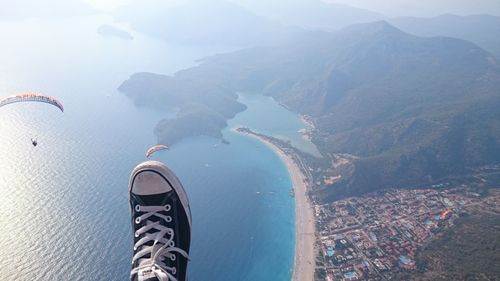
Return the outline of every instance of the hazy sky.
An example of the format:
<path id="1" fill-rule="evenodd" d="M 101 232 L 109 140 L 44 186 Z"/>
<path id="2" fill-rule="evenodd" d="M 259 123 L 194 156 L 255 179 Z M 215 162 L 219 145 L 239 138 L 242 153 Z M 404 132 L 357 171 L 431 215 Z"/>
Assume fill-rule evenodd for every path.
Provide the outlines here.
<path id="1" fill-rule="evenodd" d="M 489 14 L 500 16 L 500 0 L 323 0 L 323 1 L 343 4 L 355 7 L 362 8 L 384 14 L 390 17 L 401 16 L 434 16 L 447 13 L 462 15 L 475 14 Z M 87 8 L 91 6 L 99 10 L 111 10 L 119 5 L 138 0 L 27 0 L 6 1 L 0 0 L 0 18 L 7 18 L 19 16 L 47 15 L 56 14 L 60 15 L 65 13 L 72 14 L 82 12 Z M 259 6 L 268 5 L 273 8 L 280 5 L 286 5 L 292 1 L 306 2 L 318 0 L 228 0 L 238 3 L 254 4 Z M 162 0 L 162 2 L 180 2 L 193 1 L 195 0 Z M 212 0 L 196 0 L 199 1 L 214 1 Z M 82 3 L 91 4 L 86 5 Z"/>
<path id="2" fill-rule="evenodd" d="M 75 15 L 93 13 L 93 9 L 87 4 L 79 0 L 16 0 L 14 1 L 0 0 L 0 20 L 19 19 L 34 17 L 48 17 L 71 16 Z"/>
<path id="3" fill-rule="evenodd" d="M 339 3 L 370 10 L 384 14 L 390 17 L 406 15 L 409 16 L 434 16 L 447 13 L 452 14 L 464 15 L 477 14 L 490 14 L 500 16 L 500 0 L 324 0 L 328 2 Z"/>
<path id="4" fill-rule="evenodd" d="M 318 0 L 320 1 L 338 3 L 374 11 L 384 14 L 390 17 L 403 16 L 435 16 L 448 13 L 449 14 L 467 15 L 474 14 L 490 14 L 500 16 L 500 0 Z M 94 7 L 107 9 L 135 0 L 83 0 L 92 4 Z M 284 6 L 291 1 L 299 1 L 303 2 L 312 1 L 319 1 L 317 0 L 228 0 L 233 2 L 250 3 L 254 2 L 257 6 L 270 3 L 275 4 L 282 2 Z M 163 0 L 166 2 L 185 2 L 194 0 Z M 201 1 L 212 1 L 210 0 L 198 0 Z"/>
<path id="5" fill-rule="evenodd" d="M 130 2 L 130 0 L 82 0 L 97 9 L 104 10 L 110 10 L 115 8 L 121 5 L 126 4 Z"/>

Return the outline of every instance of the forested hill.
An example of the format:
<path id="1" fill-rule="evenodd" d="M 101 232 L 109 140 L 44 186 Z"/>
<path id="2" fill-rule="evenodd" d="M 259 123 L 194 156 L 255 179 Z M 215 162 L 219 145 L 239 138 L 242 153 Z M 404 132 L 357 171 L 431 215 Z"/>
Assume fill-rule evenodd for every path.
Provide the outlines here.
<path id="1" fill-rule="evenodd" d="M 280 47 L 253 48 L 207 58 L 199 66 L 182 71 L 163 79 L 181 90 L 192 82 L 199 86 L 196 99 L 207 103 L 206 96 L 220 96 L 230 99 L 235 91 L 260 92 L 273 97 L 293 110 L 313 117 L 318 129 L 313 139 L 323 153 L 348 153 L 360 157 L 354 162 L 355 170 L 336 183 L 337 189 L 328 188 L 318 191 L 321 198 L 331 198 L 333 189 L 342 194 L 354 194 L 383 187 L 424 185 L 439 179 L 466 173 L 479 166 L 500 163 L 500 65 L 493 55 L 468 41 L 444 37 L 423 38 L 408 34 L 382 21 L 368 24 L 355 25 L 334 33 L 316 32 L 307 33 Z M 134 94 L 131 86 L 138 82 L 133 76 L 121 89 L 140 103 L 151 105 L 168 96 L 175 97 L 167 86 L 148 95 Z M 141 77 L 140 84 L 152 86 L 159 83 L 156 78 L 149 81 L 147 77 Z"/>
<path id="2" fill-rule="evenodd" d="M 390 19 L 390 23 L 405 31 L 418 36 L 445 36 L 463 39 L 474 43 L 495 55 L 498 58 L 500 58 L 500 36 L 495 36 L 500 33 L 500 17 L 489 15 L 476 15 L 462 16 L 447 14 L 431 18 L 402 17 Z"/>

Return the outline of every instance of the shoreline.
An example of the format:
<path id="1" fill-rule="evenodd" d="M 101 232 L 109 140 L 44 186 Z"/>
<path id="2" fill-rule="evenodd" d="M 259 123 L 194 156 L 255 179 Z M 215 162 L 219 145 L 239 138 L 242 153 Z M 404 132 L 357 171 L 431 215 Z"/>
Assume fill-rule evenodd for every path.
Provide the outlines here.
<path id="1" fill-rule="evenodd" d="M 280 158 L 285 165 L 291 178 L 295 196 L 295 219 L 296 223 L 295 230 L 296 235 L 295 242 L 295 248 L 293 272 L 291 281 L 312 281 L 314 277 L 315 265 L 314 244 L 315 246 L 315 227 L 312 206 L 306 194 L 307 189 L 306 178 L 293 158 L 288 155 L 278 147 L 268 140 L 253 134 L 241 132 L 234 130 L 236 132 L 254 138 L 267 146 Z"/>

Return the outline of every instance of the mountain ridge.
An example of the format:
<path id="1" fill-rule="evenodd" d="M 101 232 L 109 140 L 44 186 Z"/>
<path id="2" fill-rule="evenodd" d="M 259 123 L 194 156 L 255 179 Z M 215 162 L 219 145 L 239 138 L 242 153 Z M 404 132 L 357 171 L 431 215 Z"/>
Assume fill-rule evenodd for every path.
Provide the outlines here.
<path id="1" fill-rule="evenodd" d="M 301 29 L 282 25 L 275 21 L 259 16 L 235 3 L 223 0 L 209 1 L 189 1 L 179 2 L 174 4 L 156 0 L 146 0 L 136 4 L 125 5 L 113 14 L 117 19 L 128 22 L 134 30 L 171 42 L 184 44 L 249 47 L 259 44 L 273 44 L 301 32 Z M 138 10 L 143 12 L 138 14 Z"/>
<path id="2" fill-rule="evenodd" d="M 384 21 L 374 23 L 355 25 L 334 33 L 314 32 L 299 37 L 295 42 L 279 47 L 258 47 L 206 58 L 199 66 L 180 71 L 170 78 L 182 84 L 182 81 L 196 81 L 202 85 L 209 85 L 208 89 L 224 88 L 228 92 L 259 92 L 271 96 L 292 110 L 313 117 L 317 130 L 313 135 L 313 140 L 323 154 L 346 153 L 357 156 L 348 172 L 328 168 L 329 163 L 322 163 L 317 178 L 341 174 L 343 179 L 330 186 L 319 186 L 313 191 L 320 200 L 333 200 L 342 196 L 351 195 L 394 186 L 404 187 L 426 185 L 445 178 L 467 173 L 479 166 L 500 163 L 500 112 L 495 108 L 500 108 L 500 68 L 496 58 L 473 43 L 459 39 L 444 37 L 423 38 L 406 33 Z"/>
<path id="3" fill-rule="evenodd" d="M 465 16 L 461 16 L 450 14 L 445 14 L 440 16 L 429 18 L 407 17 L 400 17 L 387 20 L 392 24 L 405 31 L 418 36 L 445 36 L 463 39 L 474 43 L 493 54 L 498 58 L 500 57 L 500 38 L 494 34 L 500 34 L 500 17 L 491 15 L 483 14 Z"/>

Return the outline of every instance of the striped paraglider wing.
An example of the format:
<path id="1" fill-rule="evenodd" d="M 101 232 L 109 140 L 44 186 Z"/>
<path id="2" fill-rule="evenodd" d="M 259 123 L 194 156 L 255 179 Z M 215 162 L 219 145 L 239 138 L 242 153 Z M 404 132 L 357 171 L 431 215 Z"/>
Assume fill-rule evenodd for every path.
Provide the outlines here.
<path id="1" fill-rule="evenodd" d="M 168 149 L 168 146 L 164 145 L 157 145 L 153 146 L 146 151 L 146 157 L 148 158 L 153 154 L 157 152 L 157 151 L 164 150 Z"/>
<path id="2" fill-rule="evenodd" d="M 25 94 L 20 94 L 13 96 L 7 97 L 0 100 L 0 107 L 2 107 L 9 104 L 23 102 L 40 102 L 50 104 L 57 107 L 58 108 L 63 112 L 64 112 L 64 108 L 61 102 L 56 99 L 55 98 L 39 94 L 33 93 L 23 93 Z"/>

